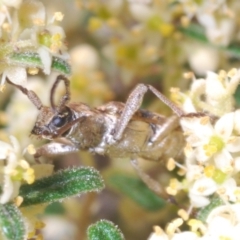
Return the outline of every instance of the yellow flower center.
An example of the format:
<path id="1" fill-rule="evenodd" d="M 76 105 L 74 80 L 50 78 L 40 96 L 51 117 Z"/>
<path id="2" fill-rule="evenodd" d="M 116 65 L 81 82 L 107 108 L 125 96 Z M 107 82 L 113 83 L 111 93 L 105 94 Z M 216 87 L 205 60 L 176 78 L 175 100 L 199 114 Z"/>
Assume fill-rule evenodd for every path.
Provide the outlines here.
<path id="1" fill-rule="evenodd" d="M 29 184 L 32 184 L 35 180 L 35 178 L 34 169 L 29 167 L 25 168 L 21 166 L 17 166 L 11 173 L 11 177 L 12 181 L 20 181 L 24 180 L 25 181 Z"/>
<path id="2" fill-rule="evenodd" d="M 170 36 L 173 32 L 174 30 L 174 26 L 172 24 L 165 22 L 164 22 L 162 18 L 156 15 L 153 15 L 155 16 L 150 17 L 147 22 L 147 25 L 150 30 L 156 31 L 160 31 L 162 35 L 164 35 L 166 37 Z"/>
<path id="3" fill-rule="evenodd" d="M 205 176 L 209 177 L 210 179 L 214 174 L 215 170 L 215 166 L 211 165 L 210 165 L 208 166 L 207 166 L 204 168 L 204 172 Z"/>
<path id="4" fill-rule="evenodd" d="M 216 183 L 221 184 L 225 181 L 227 175 L 225 173 L 218 169 L 215 169 L 214 173 L 212 177 L 212 178 Z"/>
<path id="5" fill-rule="evenodd" d="M 12 170 L 11 177 L 11 179 L 14 181 L 21 181 L 23 173 L 23 169 L 22 168 L 18 166 L 18 167 L 15 168 L 13 172 Z"/>
<path id="6" fill-rule="evenodd" d="M 227 173 L 225 173 L 220 170 L 215 168 L 215 166 L 211 165 L 204 167 L 204 172 L 205 176 L 206 176 L 213 179 L 217 184 L 222 184 L 225 180 L 227 175 L 225 174 Z"/>
<path id="7" fill-rule="evenodd" d="M 88 30 L 92 32 L 96 31 L 97 30 L 101 27 L 102 27 L 103 23 L 101 19 L 97 17 L 94 17 L 90 18 L 88 25 Z"/>
<path id="8" fill-rule="evenodd" d="M 122 45 L 118 46 L 116 50 L 116 54 L 119 59 L 125 61 L 123 60 L 128 60 L 128 59 L 132 60 L 136 60 L 138 56 L 138 52 L 139 50 L 137 45 L 129 44 L 125 45 Z"/>
<path id="9" fill-rule="evenodd" d="M 57 52 L 58 49 L 62 47 L 63 43 L 62 42 L 62 38 L 61 34 L 57 33 L 52 35 L 47 31 L 43 31 L 38 35 L 38 39 L 40 44 L 45 46 L 51 49 L 51 51 L 56 52 Z"/>
<path id="10" fill-rule="evenodd" d="M 50 33 L 46 31 L 42 31 L 44 32 L 41 32 L 38 36 L 39 43 L 42 45 L 49 47 L 51 46 L 51 41 L 52 43 L 51 37 L 52 37 Z"/>
<path id="11" fill-rule="evenodd" d="M 51 51 L 56 52 L 61 48 L 63 44 L 62 42 L 62 38 L 61 34 L 57 33 L 53 35 L 52 34 L 51 41 L 51 45 L 50 47 Z"/>
<path id="12" fill-rule="evenodd" d="M 223 138 L 221 138 L 217 136 L 212 136 L 209 141 L 209 143 L 203 146 L 204 150 L 205 150 L 205 154 L 210 157 L 214 154 L 220 151 L 224 148 L 225 144 L 222 139 Z"/>

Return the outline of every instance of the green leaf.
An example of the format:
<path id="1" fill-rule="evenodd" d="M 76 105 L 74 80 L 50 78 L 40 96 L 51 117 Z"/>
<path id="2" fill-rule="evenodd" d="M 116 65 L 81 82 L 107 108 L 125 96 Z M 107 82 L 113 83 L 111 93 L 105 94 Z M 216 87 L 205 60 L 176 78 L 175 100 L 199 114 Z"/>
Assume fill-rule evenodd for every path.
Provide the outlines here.
<path id="1" fill-rule="evenodd" d="M 165 205 L 165 200 L 161 199 L 159 196 L 154 193 L 138 178 L 127 176 L 124 174 L 119 173 L 115 173 L 109 177 L 109 181 L 110 185 L 114 187 L 115 189 L 119 190 L 126 195 L 139 204 L 139 205 L 148 210 L 153 211 L 163 208 Z"/>
<path id="2" fill-rule="evenodd" d="M 71 196 L 78 195 L 82 193 L 94 191 L 101 191 L 104 187 L 103 181 L 98 171 L 93 168 L 89 167 L 82 167 L 78 168 L 75 168 L 63 170 L 58 172 L 51 176 L 37 180 L 31 185 L 26 184 L 21 186 L 19 195 L 25 199 L 20 207 L 23 207 L 31 205 L 57 201 Z"/>
<path id="3" fill-rule="evenodd" d="M 200 41 L 204 43 L 209 43 L 209 42 L 206 36 L 205 37 L 204 28 L 199 25 L 195 24 L 192 24 L 187 27 L 180 27 L 179 30 L 180 31 L 186 36 L 196 40 Z"/>
<path id="4" fill-rule="evenodd" d="M 7 239 L 12 240 L 25 240 L 26 238 L 26 230 L 24 221 L 21 213 L 15 204 L 11 203 L 6 203 L 8 204 L 0 204 L 0 225 L 2 233 Z"/>
<path id="5" fill-rule="evenodd" d="M 234 95 L 234 96 L 236 103 L 236 108 L 239 108 L 240 106 L 240 86 L 238 86 L 238 87 Z"/>
<path id="6" fill-rule="evenodd" d="M 117 226 L 115 226 L 112 222 L 105 220 L 101 220 L 96 223 L 88 227 L 87 234 L 89 240 L 124 240 L 124 237 L 120 230 L 119 230 Z"/>
<path id="7" fill-rule="evenodd" d="M 71 68 L 69 64 L 63 59 L 58 57 L 53 57 L 52 64 L 52 69 L 60 72 L 67 75 L 71 74 Z"/>
<path id="8" fill-rule="evenodd" d="M 45 209 L 44 213 L 47 215 L 62 215 L 66 213 L 66 209 L 64 207 L 62 203 L 58 202 L 52 202 L 54 203 L 50 203 Z"/>
<path id="9" fill-rule="evenodd" d="M 213 209 L 224 204 L 223 200 L 218 196 L 213 196 L 211 199 L 211 200 L 210 204 L 203 208 L 197 213 L 196 218 L 201 221 L 204 222 L 205 222 L 208 216 Z"/>
<path id="10" fill-rule="evenodd" d="M 43 65 L 41 61 L 41 59 L 38 53 L 34 52 L 28 52 L 22 52 L 9 54 L 7 57 L 8 59 L 8 63 L 11 65 L 16 65 L 26 67 L 32 67 L 39 68 L 43 69 Z M 53 55 L 52 60 L 52 64 L 51 68 L 54 70 L 66 75 L 69 75 L 71 72 L 71 68 L 69 64 L 63 59 L 59 57 L 54 57 Z"/>
<path id="11" fill-rule="evenodd" d="M 227 46 L 229 47 L 223 48 L 221 49 L 225 49 L 230 53 L 237 58 L 240 58 L 240 46 L 238 45 L 230 44 L 232 45 Z"/>
<path id="12" fill-rule="evenodd" d="M 225 51 L 231 54 L 237 58 L 240 58 L 240 46 L 235 44 L 230 44 L 229 46 L 225 47 L 218 45 L 214 45 L 213 43 L 209 42 L 206 36 L 204 30 L 205 32 L 204 28 L 199 25 L 195 24 L 192 24 L 187 27 L 180 27 L 179 30 L 180 31 L 187 37 L 191 38 L 203 43 L 207 44 L 212 47 L 216 49 Z"/>

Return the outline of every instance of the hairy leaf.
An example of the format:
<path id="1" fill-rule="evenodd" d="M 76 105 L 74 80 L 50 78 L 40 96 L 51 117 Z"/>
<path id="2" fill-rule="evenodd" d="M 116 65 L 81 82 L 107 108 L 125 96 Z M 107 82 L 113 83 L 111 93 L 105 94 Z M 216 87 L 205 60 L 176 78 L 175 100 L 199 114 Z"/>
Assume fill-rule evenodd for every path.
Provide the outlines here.
<path id="1" fill-rule="evenodd" d="M 21 213 L 16 205 L 12 203 L 8 203 L 6 204 L 0 204 L 0 225 L 2 233 L 7 239 L 12 240 L 22 240 L 26 239 L 26 230 L 23 218 Z"/>
<path id="2" fill-rule="evenodd" d="M 26 67 L 34 67 L 43 69 L 43 65 L 41 61 L 41 59 L 38 53 L 34 52 L 21 52 L 17 53 L 13 53 L 8 55 L 8 60 L 10 65 L 16 65 Z M 54 70 L 66 75 L 69 75 L 71 72 L 71 68 L 69 64 L 63 59 L 59 57 L 53 57 L 52 60 L 52 64 L 51 68 Z"/>
<path id="3" fill-rule="evenodd" d="M 205 222 L 210 212 L 215 208 L 219 206 L 223 205 L 223 201 L 219 196 L 215 196 L 211 198 L 211 200 L 210 204 L 203 208 L 198 212 L 196 217 L 197 219 L 203 221 L 201 222 Z"/>
<path id="4" fill-rule="evenodd" d="M 119 230 L 117 226 L 115 226 L 112 222 L 105 220 L 101 220 L 96 223 L 90 226 L 87 231 L 88 239 L 91 240 L 124 240 L 124 237 L 120 230 Z"/>
<path id="5" fill-rule="evenodd" d="M 75 168 L 63 170 L 56 173 L 51 176 L 37 180 L 33 184 L 29 185 L 26 184 L 21 186 L 19 195 L 21 195 L 24 199 L 24 200 L 21 206 L 26 206 L 43 203 L 57 201 L 72 196 L 87 192 L 98 191 L 102 190 L 104 186 L 102 178 L 97 170 L 90 167 L 82 167 L 78 168 Z"/>

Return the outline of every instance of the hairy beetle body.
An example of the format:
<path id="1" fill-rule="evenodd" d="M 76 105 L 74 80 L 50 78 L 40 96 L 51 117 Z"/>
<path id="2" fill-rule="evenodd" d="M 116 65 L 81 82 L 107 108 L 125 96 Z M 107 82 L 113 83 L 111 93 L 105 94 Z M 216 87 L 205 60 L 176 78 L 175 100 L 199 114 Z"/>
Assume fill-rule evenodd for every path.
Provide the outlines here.
<path id="1" fill-rule="evenodd" d="M 87 150 L 94 153 L 105 154 L 115 158 L 129 157 L 132 161 L 134 166 L 145 183 L 153 190 L 159 194 L 163 194 L 163 190 L 158 187 L 148 176 L 142 172 L 134 162 L 139 157 L 145 159 L 155 161 L 178 157 L 182 154 L 182 150 L 185 143 L 183 134 L 179 124 L 180 117 L 184 115 L 183 111 L 150 85 L 139 84 L 130 94 L 125 104 L 118 102 L 111 102 L 96 108 L 91 108 L 83 103 L 68 103 L 70 99 L 69 80 L 60 74 L 57 78 L 51 90 L 50 99 L 50 107 L 43 106 L 40 100 L 35 93 L 21 86 L 11 83 L 22 91 L 40 111 L 33 129 L 31 133 L 40 137 L 53 141 L 38 148 L 35 157 L 37 159 L 42 156 L 48 157 L 76 152 L 80 150 Z M 166 117 L 140 108 L 144 95 L 148 90 L 152 91 L 157 97 L 171 108 L 177 114 L 170 117 Z M 60 100 L 59 104 L 54 104 L 54 97 L 55 91 L 60 81 L 64 82 L 66 89 L 66 93 Z"/>

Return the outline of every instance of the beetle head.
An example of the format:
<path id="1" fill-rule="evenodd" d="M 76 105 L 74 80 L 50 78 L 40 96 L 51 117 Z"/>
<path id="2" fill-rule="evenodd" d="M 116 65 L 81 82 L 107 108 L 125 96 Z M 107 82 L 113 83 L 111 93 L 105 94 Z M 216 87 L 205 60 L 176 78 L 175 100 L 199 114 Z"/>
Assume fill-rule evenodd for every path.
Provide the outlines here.
<path id="1" fill-rule="evenodd" d="M 34 126 L 31 132 L 31 134 L 41 137 L 41 138 L 52 139 L 63 136 L 63 135 L 67 133 L 72 124 L 70 124 L 72 121 L 72 114 L 71 110 L 67 107 L 66 107 L 60 112 L 55 113 L 53 112 L 51 107 L 48 107 L 44 106 L 41 108 Z"/>
<path id="2" fill-rule="evenodd" d="M 43 106 L 40 100 L 36 94 L 32 91 L 25 88 L 19 85 L 17 85 L 9 81 L 8 82 L 16 87 L 22 91 L 30 100 L 37 108 L 40 111 L 34 126 L 31 132 L 31 134 L 38 136 L 41 138 L 52 139 L 59 137 L 64 136 L 75 123 L 76 121 L 72 112 L 66 105 L 70 99 L 70 95 L 69 86 L 70 84 L 68 79 L 64 75 L 59 75 L 56 80 L 51 89 L 50 97 L 50 101 L 51 107 Z M 61 80 L 64 82 L 66 91 L 62 98 L 61 98 L 57 106 L 54 102 L 54 97 L 56 89 Z"/>

